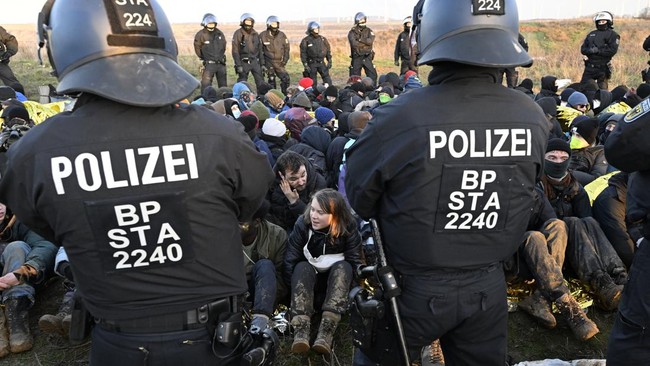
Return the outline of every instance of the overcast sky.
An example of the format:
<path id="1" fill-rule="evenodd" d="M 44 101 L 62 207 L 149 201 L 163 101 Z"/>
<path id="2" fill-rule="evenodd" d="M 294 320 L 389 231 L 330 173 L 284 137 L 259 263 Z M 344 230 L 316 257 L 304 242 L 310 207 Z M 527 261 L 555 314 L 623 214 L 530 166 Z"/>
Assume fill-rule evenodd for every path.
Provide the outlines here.
<path id="1" fill-rule="evenodd" d="M 220 0 L 159 0 L 172 23 L 199 23 L 205 12 L 213 12 L 221 22 L 236 22 L 243 12 L 251 12 L 260 21 L 264 21 L 270 15 L 277 15 L 282 20 L 290 20 L 317 19 L 321 17 L 352 17 L 357 11 L 364 11 L 366 15 L 400 19 L 412 13 L 412 9 L 418 0 L 318 0 L 314 1 L 276 0 L 250 0 L 246 1 Z M 615 16 L 628 15 L 638 16 L 640 10 L 650 5 L 650 0 L 517 0 L 521 20 L 545 18 L 571 18 L 583 16 L 590 16 L 601 10 L 610 10 Z M 45 0 L 1 0 L 0 24 L 17 24 L 34 23 Z"/>

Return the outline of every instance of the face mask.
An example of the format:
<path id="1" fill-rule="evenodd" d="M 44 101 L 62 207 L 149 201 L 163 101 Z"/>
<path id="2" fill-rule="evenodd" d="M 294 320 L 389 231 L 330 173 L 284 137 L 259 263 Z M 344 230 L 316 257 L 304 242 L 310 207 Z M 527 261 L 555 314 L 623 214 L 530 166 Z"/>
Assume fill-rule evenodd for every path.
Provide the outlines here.
<path id="1" fill-rule="evenodd" d="M 312 29 L 312 33 L 316 35 L 319 34 L 319 30 L 317 27 L 316 29 Z"/>
<path id="2" fill-rule="evenodd" d="M 232 109 L 233 117 L 236 119 L 240 117 L 241 113 L 241 112 L 237 107 L 236 109 Z"/>
<path id="3" fill-rule="evenodd" d="M 206 26 L 206 27 L 208 31 L 214 31 L 216 29 L 216 25 L 213 23 L 211 23 Z"/>
<path id="4" fill-rule="evenodd" d="M 362 27 L 366 27 L 366 23 L 364 21 L 363 23 L 359 23 L 358 26 L 364 28 Z"/>
<path id="5" fill-rule="evenodd" d="M 561 163 L 557 163 L 547 160 L 544 161 L 544 170 L 545 174 L 552 178 L 559 179 L 563 178 L 566 174 L 571 159 L 567 159 L 567 160 Z"/>
<path id="6" fill-rule="evenodd" d="M 384 93 L 380 94 L 378 99 L 380 104 L 385 104 L 391 101 L 393 99 L 387 94 Z"/>
<path id="7" fill-rule="evenodd" d="M 571 138 L 570 142 L 570 146 L 572 150 L 577 150 L 585 148 L 590 146 L 590 145 L 584 138 L 573 135 Z"/>

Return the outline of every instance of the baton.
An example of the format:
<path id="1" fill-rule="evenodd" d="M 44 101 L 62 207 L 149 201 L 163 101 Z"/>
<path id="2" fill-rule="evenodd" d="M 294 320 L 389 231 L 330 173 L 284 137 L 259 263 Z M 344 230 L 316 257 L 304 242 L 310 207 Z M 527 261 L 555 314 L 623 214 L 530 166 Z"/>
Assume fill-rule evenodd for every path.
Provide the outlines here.
<path id="1" fill-rule="evenodd" d="M 410 366 L 410 361 L 407 348 L 404 331 L 398 306 L 396 297 L 400 291 L 396 281 L 392 270 L 388 265 L 383 246 L 381 235 L 377 221 L 371 218 L 369 221 L 371 225 L 375 244 L 378 252 L 379 263 L 382 268 L 378 271 L 378 276 L 382 284 L 382 288 L 385 296 L 389 297 L 391 309 L 394 316 L 394 320 L 396 324 L 401 351 L 404 361 L 406 366 Z"/>

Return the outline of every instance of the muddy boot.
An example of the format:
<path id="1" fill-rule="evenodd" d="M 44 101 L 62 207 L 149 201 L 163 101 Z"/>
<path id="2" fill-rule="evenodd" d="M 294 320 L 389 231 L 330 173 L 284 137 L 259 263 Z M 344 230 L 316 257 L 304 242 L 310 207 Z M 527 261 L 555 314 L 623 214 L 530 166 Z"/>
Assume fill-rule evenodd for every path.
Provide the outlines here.
<path id="1" fill-rule="evenodd" d="M 7 356 L 10 352 L 9 345 L 8 330 L 6 324 L 4 309 L 0 307 L 0 358 Z"/>
<path id="2" fill-rule="evenodd" d="M 70 318 L 66 324 L 62 323 L 66 316 L 70 316 L 72 309 L 74 291 L 69 291 L 64 294 L 61 305 L 56 315 L 48 314 L 42 315 L 38 322 L 40 330 L 46 333 L 56 333 L 66 337 L 69 333 Z"/>
<path id="3" fill-rule="evenodd" d="M 554 303 L 562 315 L 566 320 L 571 330 L 576 338 L 583 341 L 589 339 L 599 332 L 599 330 L 595 323 L 588 318 L 575 299 L 570 294 L 566 293 L 554 301 Z"/>
<path id="4" fill-rule="evenodd" d="M 297 315 L 292 318 L 291 322 L 294 332 L 294 340 L 292 344 L 291 351 L 293 353 L 304 353 L 309 350 L 310 330 L 311 320 L 309 316 L 303 315 Z"/>
<path id="5" fill-rule="evenodd" d="M 331 354 L 331 349 L 332 341 L 338 324 L 341 318 L 341 315 L 328 311 L 323 311 L 322 317 L 317 337 L 312 348 L 316 352 L 322 354 Z"/>
<path id="6" fill-rule="evenodd" d="M 616 285 L 624 285 L 626 284 L 628 279 L 628 275 L 627 270 L 623 267 L 617 267 L 612 270 L 612 276 L 613 280 Z"/>
<path id="7" fill-rule="evenodd" d="M 424 348 L 422 356 L 422 366 L 441 366 L 445 365 L 444 357 L 442 351 L 439 339 L 436 339 L 429 345 Z"/>
<path id="8" fill-rule="evenodd" d="M 518 303 L 518 307 L 536 319 L 540 324 L 546 328 L 551 329 L 555 328 L 557 324 L 555 316 L 552 314 L 549 301 L 542 295 L 540 291 L 535 291 L 532 295 L 527 297 Z"/>
<path id="9" fill-rule="evenodd" d="M 5 310 L 9 332 L 10 349 L 12 353 L 17 353 L 29 350 L 33 347 L 33 339 L 29 329 L 28 311 L 31 306 L 31 302 L 27 296 L 20 296 L 20 297 L 5 299 Z"/>
<path id="10" fill-rule="evenodd" d="M 603 309 L 609 311 L 616 310 L 620 301 L 624 285 L 616 285 L 608 273 L 600 272 L 592 276 L 591 285 L 592 289 L 595 294 L 595 299 L 598 305 Z"/>

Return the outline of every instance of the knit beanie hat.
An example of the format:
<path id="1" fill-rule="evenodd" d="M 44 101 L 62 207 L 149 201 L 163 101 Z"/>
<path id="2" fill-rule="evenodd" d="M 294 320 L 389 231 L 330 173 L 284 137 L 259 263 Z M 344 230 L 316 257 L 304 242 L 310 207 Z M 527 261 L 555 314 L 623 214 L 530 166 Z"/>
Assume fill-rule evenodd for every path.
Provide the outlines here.
<path id="1" fill-rule="evenodd" d="M 305 92 L 301 92 L 297 95 L 296 95 L 293 101 L 293 106 L 300 107 L 307 109 L 311 109 L 312 107 L 311 101 L 309 99 Z"/>
<path id="2" fill-rule="evenodd" d="M 262 82 L 262 83 L 258 85 L 257 89 L 258 93 L 256 94 L 260 95 L 264 95 L 270 90 L 273 88 L 270 84 L 266 82 Z"/>
<path id="3" fill-rule="evenodd" d="M 211 108 L 218 113 L 224 115 L 226 114 L 224 102 L 224 99 L 221 99 L 216 102 L 212 104 L 211 103 Z"/>
<path id="4" fill-rule="evenodd" d="M 365 92 L 365 88 L 364 84 L 360 82 L 353 83 L 355 84 L 350 85 L 350 89 L 358 93 L 361 92 Z"/>
<path id="5" fill-rule="evenodd" d="M 408 70 L 404 75 L 404 82 L 405 84 L 408 80 L 410 76 L 417 75 L 417 73 L 416 72 L 412 70 Z"/>
<path id="6" fill-rule="evenodd" d="M 279 106 L 283 105 L 284 101 L 284 100 L 271 91 L 270 91 L 265 94 L 265 97 L 268 102 L 273 108 L 278 109 Z"/>
<path id="7" fill-rule="evenodd" d="M 266 106 L 260 101 L 256 100 L 250 107 L 249 109 L 253 112 L 254 112 L 258 119 L 258 120 L 263 121 L 270 117 L 270 113 Z"/>
<path id="8" fill-rule="evenodd" d="M 629 90 L 625 85 L 620 85 L 611 90 L 611 94 L 612 92 L 612 102 L 618 102 L 622 101 Z"/>
<path id="9" fill-rule="evenodd" d="M 313 86 L 313 79 L 305 77 L 305 78 L 300 79 L 298 83 L 302 90 L 307 89 Z"/>
<path id="10" fill-rule="evenodd" d="M 324 93 L 324 96 L 327 97 L 338 97 L 338 90 L 335 86 L 331 85 L 327 87 Z"/>
<path id="11" fill-rule="evenodd" d="M 258 125 L 259 121 L 258 118 L 253 111 L 248 110 L 243 112 L 242 112 L 240 116 L 236 120 L 240 122 L 244 125 L 245 132 L 250 132 L 256 129 Z"/>
<path id="12" fill-rule="evenodd" d="M 285 124 L 278 120 L 274 118 L 268 118 L 264 123 L 262 127 L 262 133 L 266 135 L 276 137 L 280 137 L 284 136 L 286 132 L 286 128 Z"/>
<path id="13" fill-rule="evenodd" d="M 636 91 L 636 93 L 639 97 L 643 99 L 650 95 L 650 84 L 646 83 L 643 83 L 639 85 Z"/>
<path id="14" fill-rule="evenodd" d="M 569 96 L 567 100 L 567 104 L 572 107 L 574 107 L 578 105 L 586 105 L 588 104 L 588 100 L 586 96 L 583 93 L 576 91 Z"/>
<path id="15" fill-rule="evenodd" d="M 558 150 L 567 152 L 571 157 L 571 149 L 568 142 L 562 139 L 558 138 L 553 138 L 549 140 L 548 140 L 547 144 L 546 153 Z"/>
<path id="16" fill-rule="evenodd" d="M 357 75 L 354 75 L 350 76 L 347 82 L 348 85 L 350 85 L 361 81 L 361 76 Z"/>
<path id="17" fill-rule="evenodd" d="M 574 121 L 573 123 L 575 131 L 591 145 L 595 142 L 597 135 L 599 126 L 599 122 L 597 118 L 588 118 L 584 119 L 580 119 L 579 121 Z"/>
<path id="18" fill-rule="evenodd" d="M 570 95 L 576 92 L 576 90 L 572 88 L 567 88 L 561 92 L 560 97 L 561 101 L 565 102 L 565 103 L 567 102 Z"/>
<path id="19" fill-rule="evenodd" d="M 330 109 L 326 107 L 318 107 L 315 111 L 315 117 L 321 126 L 332 120 L 335 116 L 334 112 Z"/>
<path id="20" fill-rule="evenodd" d="M 278 97 L 284 101 L 286 99 L 286 95 L 281 91 L 277 89 L 272 89 L 268 91 L 274 94 Z"/>

